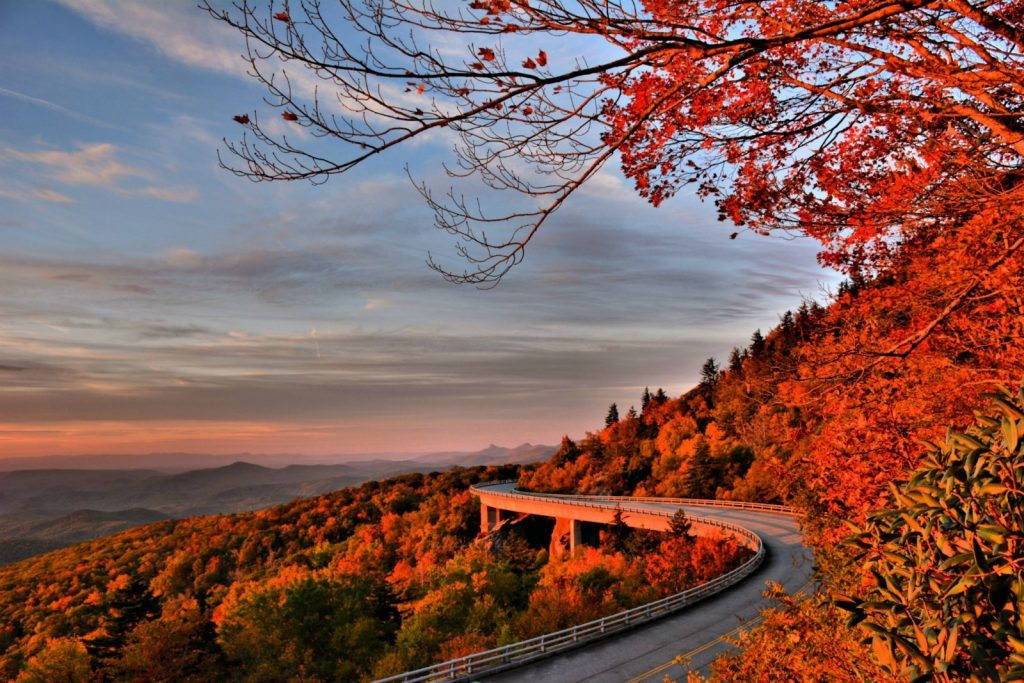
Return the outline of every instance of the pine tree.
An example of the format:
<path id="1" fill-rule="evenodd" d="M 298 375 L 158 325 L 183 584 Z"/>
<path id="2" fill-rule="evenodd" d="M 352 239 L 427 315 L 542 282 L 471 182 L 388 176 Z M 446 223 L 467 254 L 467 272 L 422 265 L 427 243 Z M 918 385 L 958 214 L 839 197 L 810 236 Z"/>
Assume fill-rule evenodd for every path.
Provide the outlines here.
<path id="1" fill-rule="evenodd" d="M 751 336 L 751 343 L 749 349 L 751 356 L 756 359 L 760 359 L 763 355 L 765 348 L 765 340 L 758 328 Z"/>
<path id="2" fill-rule="evenodd" d="M 641 412 L 645 411 L 649 405 L 652 399 L 652 396 L 649 390 L 649 387 L 645 387 L 642 395 L 642 399 Z"/>
<path id="3" fill-rule="evenodd" d="M 84 643 L 90 655 L 98 659 L 113 659 L 121 652 L 131 631 L 141 623 L 156 618 L 159 614 L 159 603 L 149 588 L 148 583 L 136 574 L 125 587 L 117 589 L 107 605 L 107 615 L 104 625 L 105 634 L 95 636 Z"/>
<path id="4" fill-rule="evenodd" d="M 713 498 L 717 482 L 717 468 L 711 453 L 710 446 L 705 439 L 701 439 L 689 463 L 687 472 L 684 481 L 687 496 L 697 498 Z"/>
<path id="5" fill-rule="evenodd" d="M 691 523 L 684 510 L 679 508 L 673 516 L 670 521 L 669 533 L 674 537 L 679 538 L 687 538 L 691 536 Z"/>
<path id="6" fill-rule="evenodd" d="M 610 427 L 620 421 L 618 410 L 616 403 L 612 403 L 609 408 L 608 412 L 606 416 L 605 423 L 606 427 Z"/>
<path id="7" fill-rule="evenodd" d="M 738 373 L 742 370 L 743 354 L 738 347 L 734 347 L 731 351 L 728 368 L 730 372 Z"/>
<path id="8" fill-rule="evenodd" d="M 632 530 L 623 520 L 621 510 L 616 510 L 612 520 L 611 524 L 606 527 L 606 546 L 615 551 L 622 552 L 626 550 L 629 539 L 632 534 Z"/>
<path id="9" fill-rule="evenodd" d="M 718 381 L 719 375 L 719 367 L 714 358 L 708 358 L 701 369 L 701 376 L 700 387 L 708 394 Z"/>
<path id="10" fill-rule="evenodd" d="M 627 413 L 627 419 L 634 420 L 638 418 L 637 412 L 634 406 L 630 406 L 630 407 Z"/>
<path id="11" fill-rule="evenodd" d="M 668 401 L 667 396 L 663 389 L 659 387 L 656 392 L 653 398 L 659 405 Z"/>

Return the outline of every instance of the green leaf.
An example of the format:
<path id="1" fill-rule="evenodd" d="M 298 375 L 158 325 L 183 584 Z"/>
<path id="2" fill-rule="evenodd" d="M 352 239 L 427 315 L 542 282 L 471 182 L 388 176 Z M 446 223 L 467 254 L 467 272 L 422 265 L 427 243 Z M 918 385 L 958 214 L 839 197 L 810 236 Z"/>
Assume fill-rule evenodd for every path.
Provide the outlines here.
<path id="1" fill-rule="evenodd" d="M 983 539 L 988 542 L 996 544 L 1002 544 L 1005 540 L 1010 531 L 1004 527 L 996 525 L 981 525 L 977 527 L 977 534 Z"/>

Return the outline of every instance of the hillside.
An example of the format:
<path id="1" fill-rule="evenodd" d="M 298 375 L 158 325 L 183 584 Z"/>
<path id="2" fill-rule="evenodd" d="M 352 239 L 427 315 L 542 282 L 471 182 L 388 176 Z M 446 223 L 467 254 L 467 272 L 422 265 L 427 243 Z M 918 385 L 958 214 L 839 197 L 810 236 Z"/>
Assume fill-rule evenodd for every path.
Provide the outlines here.
<path id="1" fill-rule="evenodd" d="M 338 464 L 291 464 L 275 467 L 240 461 L 220 466 L 171 473 L 150 469 L 35 469 L 0 471 L 0 563 L 6 563 L 160 519 L 256 510 L 295 499 L 317 496 L 371 480 L 383 479 L 397 474 L 447 469 L 456 465 L 493 465 L 536 462 L 551 456 L 555 447 L 526 444 L 511 448 L 492 445 L 480 451 L 432 453 L 412 459 L 396 460 L 367 460 Z M 82 463 L 101 464 L 108 461 L 89 456 L 80 456 Z M 130 456 L 117 456 L 122 463 Z"/>
<path id="2" fill-rule="evenodd" d="M 742 562 L 750 553 L 731 539 L 691 538 L 685 525 L 670 534 L 612 529 L 600 547 L 550 561 L 551 527 L 528 520 L 503 529 L 501 542 L 474 542 L 479 532 L 479 505 L 467 489 L 472 483 L 511 477 L 517 465 L 406 475 L 250 513 L 162 521 L 0 568 L 0 669 L 11 679 L 21 671 L 63 671 L 74 665 L 111 679 L 160 678 L 207 680 L 241 672 L 246 679 L 281 680 L 301 671 L 309 680 L 353 680 L 398 671 L 496 644 L 501 639 L 527 637 L 635 605 L 706 580 Z"/>
<path id="3" fill-rule="evenodd" d="M 1024 407 L 1001 398 L 1004 417 L 979 419 L 970 436 L 948 441 L 941 455 L 930 454 L 919 439 L 941 441 L 949 425 L 966 430 L 991 383 L 970 378 L 1016 375 L 1024 364 L 1024 349 L 1004 342 L 1024 332 L 1020 316 L 1006 316 L 1004 306 L 950 313 L 910 358 L 869 358 L 851 351 L 907 337 L 934 302 L 893 317 L 886 306 L 899 288 L 933 276 L 933 271 L 912 269 L 898 277 L 859 278 L 846 283 L 828 307 L 808 304 L 733 353 L 723 368 L 709 359 L 698 385 L 678 398 L 645 390 L 637 410 L 610 410 L 604 427 L 575 442 L 565 437 L 555 455 L 540 465 L 478 468 L 396 477 L 252 513 L 165 521 L 0 568 L 0 665 L 8 676 L 64 664 L 116 679 L 147 675 L 201 679 L 222 676 L 229 668 L 245 678 L 275 680 L 300 673 L 309 680 L 362 679 L 421 666 L 616 611 L 712 576 L 742 559 L 737 549 L 711 539 L 605 530 L 600 545 L 567 558 L 556 552 L 550 529 L 534 524 L 509 524 L 501 542 L 477 540 L 480 513 L 467 489 L 472 482 L 517 476 L 521 486 L 537 490 L 730 498 L 789 503 L 804 512 L 804 537 L 815 546 L 823 594 L 803 601 L 779 594 L 780 608 L 766 613 L 763 625 L 742 636 L 752 647 L 715 665 L 718 679 L 901 680 L 910 652 L 930 666 L 972 667 L 982 646 L 994 668 L 1008 662 L 1006 639 L 988 635 L 986 620 L 998 619 L 1002 630 L 1017 628 L 1013 610 L 984 611 L 1007 587 L 1002 578 L 987 598 L 973 597 L 979 628 L 957 615 L 957 629 L 974 628 L 968 641 L 911 644 L 903 612 L 930 609 L 926 617 L 949 633 L 941 607 L 919 602 L 913 577 L 935 570 L 931 555 L 893 552 L 908 542 L 879 519 L 904 519 L 910 512 L 884 510 L 922 494 L 892 495 L 925 477 L 943 477 L 943 462 L 958 463 L 958 448 L 995 457 L 985 477 L 1002 477 L 995 463 L 1021 455 Z M 1008 556 L 1003 550 L 1014 523 L 996 515 L 996 493 L 1019 489 L 1019 482 L 971 484 L 972 510 L 951 542 L 934 522 L 910 527 L 950 563 L 976 562 L 964 576 L 980 576 Z M 263 468 L 237 463 L 204 475 L 215 482 L 245 481 L 258 490 Z M 195 474 L 168 475 L 174 492 L 204 487 Z M 847 625 L 846 615 L 872 611 L 876 631 Z M 862 545 L 850 544 L 848 521 L 862 532 Z M 921 465 L 935 470 L 903 483 Z M 980 464 L 958 480 L 978 476 Z M 143 477 L 124 486 L 146 487 Z"/>

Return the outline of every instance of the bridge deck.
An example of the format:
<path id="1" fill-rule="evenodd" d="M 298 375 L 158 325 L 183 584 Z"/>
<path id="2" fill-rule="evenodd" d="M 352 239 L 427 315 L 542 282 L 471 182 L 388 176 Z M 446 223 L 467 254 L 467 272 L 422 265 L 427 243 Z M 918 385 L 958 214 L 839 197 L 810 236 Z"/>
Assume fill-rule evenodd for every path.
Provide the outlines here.
<path id="1" fill-rule="evenodd" d="M 779 582 L 788 592 L 796 592 L 810 583 L 813 562 L 810 551 L 803 546 L 797 523 L 792 517 L 775 513 L 691 505 L 680 506 L 669 503 L 621 501 L 622 505 L 662 512 L 683 508 L 688 514 L 740 525 L 758 534 L 767 548 L 768 554 L 762 566 L 743 582 L 677 614 L 568 652 L 526 664 L 521 667 L 479 678 L 488 681 L 529 681 L 533 683 L 585 681 L 661 681 L 666 675 L 674 679 L 685 679 L 685 671 L 706 669 L 710 662 L 729 646 L 722 638 L 755 618 L 767 604 L 761 594 L 768 580 Z M 614 512 L 617 502 L 526 493 L 548 514 L 555 509 L 564 517 L 578 517 L 577 501 L 585 503 L 590 510 L 595 504 Z M 511 493 L 515 484 L 490 485 L 479 492 L 492 491 L 498 495 L 486 497 L 488 505 L 501 506 L 501 494 Z M 683 665 L 672 663 L 680 654 L 689 658 Z M 623 515 L 624 522 L 630 523 L 629 515 Z"/>

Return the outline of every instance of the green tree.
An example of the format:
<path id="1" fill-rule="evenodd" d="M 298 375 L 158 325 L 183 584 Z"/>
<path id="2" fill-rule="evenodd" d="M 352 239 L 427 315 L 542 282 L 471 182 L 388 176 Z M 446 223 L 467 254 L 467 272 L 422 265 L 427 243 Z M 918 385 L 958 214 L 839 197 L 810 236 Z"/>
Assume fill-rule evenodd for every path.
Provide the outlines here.
<path id="1" fill-rule="evenodd" d="M 698 442 L 689 463 L 684 482 L 684 487 L 687 496 L 697 498 L 710 498 L 714 495 L 718 482 L 718 476 L 716 464 L 711 452 L 710 444 L 702 437 Z"/>
<path id="2" fill-rule="evenodd" d="M 605 420 L 605 424 L 607 428 L 618 422 L 620 418 L 619 415 L 617 405 L 616 403 L 612 403 L 609 408 Z"/>
<path id="3" fill-rule="evenodd" d="M 736 347 L 731 350 L 728 368 L 730 372 L 737 373 L 742 370 L 742 364 L 744 356 L 740 349 Z"/>
<path id="4" fill-rule="evenodd" d="M 193 600 L 177 607 L 172 614 L 166 614 L 158 619 L 142 622 L 130 634 L 119 658 L 112 663 L 111 667 L 118 680 L 139 681 L 209 681 L 223 674 L 218 669 L 223 663 L 223 657 L 217 644 L 215 628 L 208 614 L 203 612 Z"/>
<path id="5" fill-rule="evenodd" d="M 749 349 L 750 356 L 756 359 L 762 359 L 765 349 L 765 340 L 759 328 L 752 334 Z"/>
<path id="6" fill-rule="evenodd" d="M 700 384 L 701 390 L 708 396 L 719 379 L 720 369 L 714 358 L 708 358 L 703 365 L 700 372 L 701 377 Z"/>
<path id="7" fill-rule="evenodd" d="M 676 538 L 687 538 L 691 537 L 691 531 L 692 525 L 688 517 L 683 509 L 678 509 L 674 514 L 670 522 L 669 534 Z"/>
<path id="8" fill-rule="evenodd" d="M 26 667 L 16 679 L 17 683 L 85 683 L 91 676 L 89 656 L 85 647 L 79 640 L 71 638 L 59 638 L 48 641 L 43 650 L 28 660 Z"/>
<path id="9" fill-rule="evenodd" d="M 128 635 L 138 624 L 155 618 L 159 613 L 159 604 L 149 587 L 148 582 L 140 574 L 133 574 L 127 584 L 117 589 L 109 600 L 107 606 L 107 617 L 104 623 L 104 634 L 94 637 L 85 643 L 90 654 L 97 659 L 104 660 L 116 658 L 127 641 Z"/>
<path id="10" fill-rule="evenodd" d="M 610 549 L 617 552 L 625 552 L 627 548 L 633 530 L 624 522 L 621 510 L 616 510 L 613 516 L 612 523 L 606 526 L 604 537 L 606 546 Z"/>
<path id="11" fill-rule="evenodd" d="M 356 680 L 366 674 L 392 637 L 397 619 L 384 585 L 367 576 L 329 577 L 298 573 L 293 576 L 255 585 L 225 603 L 218 630 L 219 641 L 227 657 L 236 663 L 246 679 L 258 681 L 280 681 L 298 677 L 326 680 Z"/>

